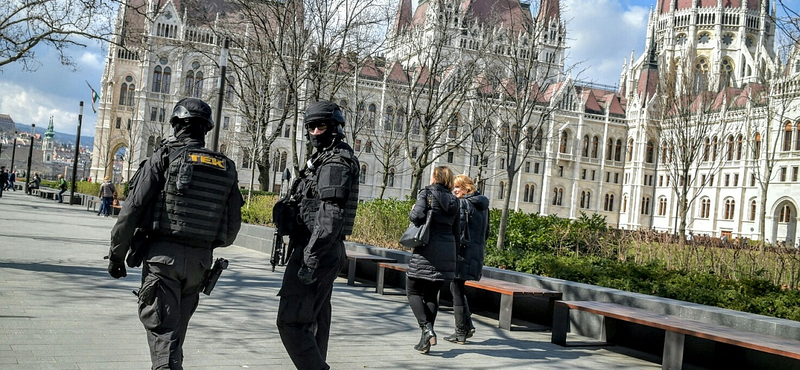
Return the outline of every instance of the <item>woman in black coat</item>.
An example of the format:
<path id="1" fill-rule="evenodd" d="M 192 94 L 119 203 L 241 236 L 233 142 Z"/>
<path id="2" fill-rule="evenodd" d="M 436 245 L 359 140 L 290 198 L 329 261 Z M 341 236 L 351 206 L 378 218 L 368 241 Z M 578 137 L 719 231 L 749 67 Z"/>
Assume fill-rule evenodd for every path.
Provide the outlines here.
<path id="1" fill-rule="evenodd" d="M 420 191 L 416 202 L 409 215 L 410 221 L 419 226 L 425 223 L 427 212 L 433 212 L 430 228 L 430 238 L 428 243 L 413 250 L 407 273 L 406 291 L 410 306 L 422 331 L 420 341 L 414 348 L 420 352 L 428 353 L 431 345 L 436 345 L 436 335 L 433 328 L 438 310 L 439 293 L 445 282 L 453 280 L 456 264 L 456 246 L 459 242 L 460 233 L 459 212 L 459 201 L 451 192 L 453 185 L 453 173 L 448 166 L 439 166 L 434 168 L 431 178 L 431 184 Z"/>
<path id="2" fill-rule="evenodd" d="M 457 249 L 457 259 L 455 275 L 450 287 L 453 298 L 454 317 L 456 330 L 453 334 L 444 338 L 448 341 L 460 344 L 466 343 L 466 339 L 472 337 L 475 330 L 472 322 L 468 304 L 464 291 L 465 281 L 470 280 L 477 281 L 481 279 L 484 260 L 484 252 L 488 236 L 489 216 L 489 199 L 478 192 L 472 180 L 467 176 L 462 174 L 455 177 L 453 193 L 460 199 L 460 216 L 461 234 L 460 243 Z"/>

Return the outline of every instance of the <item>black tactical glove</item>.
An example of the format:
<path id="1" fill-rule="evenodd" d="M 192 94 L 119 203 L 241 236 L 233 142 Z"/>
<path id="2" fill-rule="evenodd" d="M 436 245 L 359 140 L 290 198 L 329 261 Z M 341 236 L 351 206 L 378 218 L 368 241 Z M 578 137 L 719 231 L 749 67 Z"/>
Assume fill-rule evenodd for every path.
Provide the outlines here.
<path id="1" fill-rule="evenodd" d="M 112 260 L 110 260 L 108 268 L 108 272 L 110 276 L 116 279 L 127 276 L 126 268 L 124 262 L 115 262 Z"/>
<path id="2" fill-rule="evenodd" d="M 300 281 L 306 285 L 314 283 L 317 279 L 313 277 L 315 270 L 314 268 L 309 267 L 305 265 L 303 265 L 298 272 L 297 275 Z"/>

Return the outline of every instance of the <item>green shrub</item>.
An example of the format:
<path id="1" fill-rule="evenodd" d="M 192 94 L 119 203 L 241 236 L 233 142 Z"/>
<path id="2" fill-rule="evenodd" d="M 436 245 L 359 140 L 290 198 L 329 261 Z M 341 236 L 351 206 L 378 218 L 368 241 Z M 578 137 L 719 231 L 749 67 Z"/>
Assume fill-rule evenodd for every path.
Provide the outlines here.
<path id="1" fill-rule="evenodd" d="M 279 198 L 275 195 L 258 195 L 251 197 L 250 202 L 242 208 L 242 221 L 251 224 L 267 226 L 273 226 L 272 210 L 275 203 Z"/>

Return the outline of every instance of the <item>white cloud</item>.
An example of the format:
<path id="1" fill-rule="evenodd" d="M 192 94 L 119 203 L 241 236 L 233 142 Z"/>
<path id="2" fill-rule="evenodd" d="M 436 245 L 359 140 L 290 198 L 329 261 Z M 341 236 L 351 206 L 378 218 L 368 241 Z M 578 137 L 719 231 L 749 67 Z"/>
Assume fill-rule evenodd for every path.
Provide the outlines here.
<path id="1" fill-rule="evenodd" d="M 79 62 L 81 69 L 93 69 L 97 70 L 102 71 L 104 64 L 104 58 L 100 54 L 89 52 L 84 52 L 80 57 Z"/>
<path id="2" fill-rule="evenodd" d="M 636 50 L 637 57 L 643 49 L 649 9 L 639 6 L 631 6 L 626 9 L 619 0 L 566 0 L 562 3 L 566 9 L 562 18 L 567 22 L 568 65 L 583 61 L 580 69 L 587 69 L 577 78 L 610 85 L 617 85 L 624 61 L 630 58 L 631 50 Z"/>
<path id="3" fill-rule="evenodd" d="M 55 131 L 67 133 L 75 133 L 77 129 L 78 106 L 70 100 L 60 96 L 42 92 L 37 89 L 7 82 L 0 82 L 0 112 L 10 115 L 14 121 L 26 124 L 34 124 L 38 127 L 47 127 L 51 116 L 53 117 Z M 88 134 L 82 130 L 82 135 Z M 93 136 L 93 132 L 88 135 Z"/>

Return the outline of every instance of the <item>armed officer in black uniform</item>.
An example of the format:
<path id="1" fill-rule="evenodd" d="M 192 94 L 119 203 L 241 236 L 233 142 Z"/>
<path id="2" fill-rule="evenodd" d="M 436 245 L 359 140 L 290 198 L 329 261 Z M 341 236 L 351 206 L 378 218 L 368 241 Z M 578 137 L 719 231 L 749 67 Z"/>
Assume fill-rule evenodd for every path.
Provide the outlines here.
<path id="1" fill-rule="evenodd" d="M 114 279 L 126 276 L 125 261 L 131 268 L 143 263 L 141 288 L 138 293 L 139 317 L 146 330 L 151 353 L 152 369 L 182 369 L 182 346 L 185 340 L 188 323 L 198 304 L 200 291 L 205 276 L 212 266 L 212 250 L 232 244 L 241 226 L 241 208 L 243 201 L 238 185 L 237 172 L 234 163 L 224 155 L 204 148 L 206 134 L 213 126 L 210 106 L 201 100 L 187 97 L 175 105 L 170 121 L 175 133 L 149 159 L 145 160 L 131 180 L 128 195 L 111 234 L 109 273 Z"/>
<path id="2" fill-rule="evenodd" d="M 331 320 L 331 297 L 334 281 L 346 258 L 343 240 L 352 232 L 358 200 L 359 163 L 350 146 L 343 141 L 344 117 L 338 105 L 329 101 L 320 101 L 309 106 L 306 111 L 304 122 L 307 132 L 306 137 L 316 149 L 307 164 L 293 184 L 288 198 L 291 204 L 287 213 L 298 215 L 278 222 L 296 222 L 289 227 L 289 250 L 293 251 L 287 265 L 279 293 L 280 299 L 277 324 L 282 341 L 296 368 L 302 370 L 315 370 L 330 369 L 326 362 L 326 358 Z"/>

